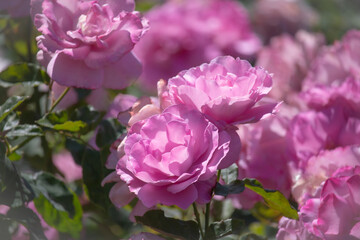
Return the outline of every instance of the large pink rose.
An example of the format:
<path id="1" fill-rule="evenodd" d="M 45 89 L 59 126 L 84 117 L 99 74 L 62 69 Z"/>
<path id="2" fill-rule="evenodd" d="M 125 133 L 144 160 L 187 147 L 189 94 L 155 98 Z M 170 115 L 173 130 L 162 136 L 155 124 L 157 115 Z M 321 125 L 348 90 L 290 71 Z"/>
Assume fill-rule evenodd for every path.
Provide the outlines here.
<path id="1" fill-rule="evenodd" d="M 260 67 L 252 67 L 249 62 L 228 56 L 215 58 L 208 64 L 204 64 L 181 72 L 176 76 L 170 79 L 168 83 L 168 99 L 174 104 L 184 104 L 192 107 L 205 114 L 214 120 L 229 123 L 240 123 L 255 122 L 261 119 L 265 115 L 272 113 L 277 103 L 270 101 L 259 101 L 271 90 L 272 84 L 272 78 L 270 74 Z"/>
<path id="2" fill-rule="evenodd" d="M 278 239 L 289 239 L 287 238 L 282 238 L 284 232 L 286 232 L 295 239 L 301 239 L 296 237 L 302 232 L 307 231 L 310 237 L 302 239 L 336 240 L 340 239 L 355 240 L 360 238 L 360 221 L 359 217 L 360 207 L 360 165 L 354 168 L 345 167 L 336 171 L 332 177 L 326 180 L 315 196 L 307 201 L 300 209 L 299 216 L 299 221 L 297 225 L 289 224 L 295 220 L 283 219 L 281 224 L 281 228 L 278 234 Z M 288 226 L 292 228 L 292 231 L 287 231 Z M 297 226 L 300 231 L 294 231 Z"/>
<path id="3" fill-rule="evenodd" d="M 226 131 L 221 131 L 199 112 L 182 105 L 175 105 L 168 108 L 162 113 L 136 123 L 131 127 L 125 140 L 123 146 L 119 146 L 119 150 L 123 147 L 124 154 L 117 163 L 117 173 L 124 182 L 128 185 L 130 192 L 134 193 L 146 207 L 152 207 L 159 203 L 166 205 L 176 205 L 185 209 L 195 201 L 201 204 L 207 203 L 211 198 L 211 190 L 214 186 L 216 181 L 216 173 L 225 160 L 228 153 L 231 137 Z"/>
<path id="4" fill-rule="evenodd" d="M 186 0 L 184 1 L 168 1 L 161 6 L 152 8 L 146 15 L 151 24 L 151 28 L 148 32 L 135 48 L 136 55 L 140 58 L 144 66 L 144 71 L 140 79 L 141 84 L 139 86 L 154 91 L 156 88 L 156 82 L 161 79 L 168 79 L 174 76 L 181 71 L 201 64 L 221 55 L 228 55 L 246 57 L 251 57 L 260 49 L 261 43 L 259 39 L 252 30 L 246 9 L 237 1 L 231 0 Z"/>
<path id="5" fill-rule="evenodd" d="M 28 16 L 30 13 L 30 0 L 13 0 L 9 1 L 3 0 L 4 1 L 0 1 L 0 11 L 7 11 L 10 15 L 12 17 L 21 17 Z"/>
<path id="6" fill-rule="evenodd" d="M 46 67 L 49 76 L 61 85 L 82 88 L 94 89 L 102 87 L 106 88 L 119 89 L 127 87 L 133 79 L 137 78 L 141 72 L 141 65 L 131 51 L 148 28 L 147 21 L 140 18 L 139 13 L 133 11 L 135 3 L 131 0 L 122 0 L 118 1 L 112 0 L 85 1 L 75 0 L 71 1 L 65 0 L 32 0 L 32 13 L 35 25 L 42 35 L 37 38 L 39 50 L 37 57 L 41 64 Z"/>

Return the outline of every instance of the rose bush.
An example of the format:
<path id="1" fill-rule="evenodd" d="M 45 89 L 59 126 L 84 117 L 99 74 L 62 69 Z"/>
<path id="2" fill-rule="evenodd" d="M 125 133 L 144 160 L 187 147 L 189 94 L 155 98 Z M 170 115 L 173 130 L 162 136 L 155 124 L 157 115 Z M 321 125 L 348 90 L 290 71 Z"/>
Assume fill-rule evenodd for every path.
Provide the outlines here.
<path id="1" fill-rule="evenodd" d="M 37 57 L 40 63 L 47 68 L 47 72 L 52 79 L 61 85 L 81 88 L 94 89 L 102 87 L 106 88 L 119 89 L 127 87 L 133 79 L 137 78 L 141 72 L 141 66 L 138 59 L 130 52 L 148 28 L 147 20 L 141 18 L 138 12 L 134 12 L 134 1 L 124 1 L 104 0 L 94 1 L 32 0 L 32 14 L 35 26 L 42 34 L 37 39 L 39 50 Z M 71 75 L 67 72 L 72 68 Z"/>

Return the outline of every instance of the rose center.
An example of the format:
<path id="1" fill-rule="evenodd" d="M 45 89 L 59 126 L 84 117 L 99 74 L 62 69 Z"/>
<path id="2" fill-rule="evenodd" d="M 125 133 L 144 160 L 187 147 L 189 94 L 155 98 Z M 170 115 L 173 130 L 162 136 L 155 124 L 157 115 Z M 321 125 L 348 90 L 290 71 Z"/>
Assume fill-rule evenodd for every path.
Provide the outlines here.
<path id="1" fill-rule="evenodd" d="M 89 11 L 86 15 L 82 14 L 79 18 L 77 26 L 80 30 L 83 35 L 86 36 L 91 37 L 100 35 L 105 33 L 109 28 L 111 24 L 111 19 L 107 12 L 103 10 L 101 6 L 97 4 L 93 4 Z"/>

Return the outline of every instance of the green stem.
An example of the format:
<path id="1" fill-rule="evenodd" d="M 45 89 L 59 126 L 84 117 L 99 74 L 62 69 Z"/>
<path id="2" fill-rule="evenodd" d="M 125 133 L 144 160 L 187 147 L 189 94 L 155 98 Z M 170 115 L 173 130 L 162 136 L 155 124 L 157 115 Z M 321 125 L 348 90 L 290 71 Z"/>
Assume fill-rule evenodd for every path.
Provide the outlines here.
<path id="1" fill-rule="evenodd" d="M 207 234 L 209 225 L 210 217 L 210 208 L 211 200 L 210 202 L 206 204 L 205 219 L 205 237 Z"/>
<path id="2" fill-rule="evenodd" d="M 60 96 L 53 104 L 50 109 L 48 113 L 51 113 L 54 109 L 60 102 L 68 92 L 70 89 L 70 87 L 67 87 Z"/>
<path id="3" fill-rule="evenodd" d="M 205 239 L 204 237 L 204 233 L 202 229 L 200 217 L 199 213 L 197 209 L 197 207 L 195 203 L 195 202 L 192 204 L 193 208 L 197 223 L 198 223 L 198 227 L 200 231 L 201 237 L 203 240 Z"/>
<path id="4" fill-rule="evenodd" d="M 12 154 L 14 152 L 25 145 L 35 137 L 33 136 L 34 137 L 30 137 L 25 140 L 16 146 L 15 146 L 11 148 L 10 149 L 8 155 Z"/>

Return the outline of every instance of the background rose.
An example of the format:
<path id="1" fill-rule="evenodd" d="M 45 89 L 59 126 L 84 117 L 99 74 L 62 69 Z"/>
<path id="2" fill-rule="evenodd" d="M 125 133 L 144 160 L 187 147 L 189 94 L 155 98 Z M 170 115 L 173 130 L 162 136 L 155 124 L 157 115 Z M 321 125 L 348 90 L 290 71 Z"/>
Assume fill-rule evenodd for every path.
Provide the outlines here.
<path id="1" fill-rule="evenodd" d="M 28 16 L 30 13 L 30 0 L 15 0 L 7 1 L 5 0 L 0 2 L 0 11 L 7 11 L 10 15 L 12 17 L 21 17 Z"/>
<path id="2" fill-rule="evenodd" d="M 167 108 L 164 112 L 134 124 L 130 129 L 124 144 L 124 156 L 118 160 L 117 173 L 123 181 L 127 183 L 131 192 L 135 193 L 145 206 L 151 207 L 159 203 L 166 205 L 176 205 L 185 209 L 195 201 L 202 204 L 211 200 L 211 190 L 214 186 L 216 181 L 216 174 L 218 167 L 229 151 L 230 135 L 224 131 L 220 132 L 218 128 L 210 122 L 200 113 L 195 110 L 189 109 L 185 106 L 180 105 Z"/>
<path id="3" fill-rule="evenodd" d="M 141 65 L 130 51 L 148 28 L 147 21 L 140 18 L 138 11 L 133 13 L 134 1 L 116 1 L 112 0 L 96 1 L 72 1 L 58 0 L 54 1 L 46 0 L 32 0 L 32 13 L 35 25 L 43 35 L 37 37 L 39 51 L 37 56 L 40 63 L 45 66 L 50 77 L 62 85 L 82 88 L 95 89 L 101 87 L 119 89 L 127 87 L 132 79 L 137 78 L 141 72 Z"/>
<path id="4" fill-rule="evenodd" d="M 353 168 L 349 167 L 345 167 L 335 172 L 333 176 L 325 181 L 323 185 L 319 190 L 316 196 L 310 199 L 300 208 L 299 217 L 298 230 L 308 231 L 311 237 L 305 239 L 323 239 L 332 240 L 343 239 L 352 240 L 359 239 L 360 235 L 360 222 L 359 218 L 360 204 L 359 200 L 360 196 L 359 186 L 360 184 L 360 167 L 358 166 Z M 285 231 L 289 232 L 287 228 L 293 225 L 288 222 L 294 222 L 294 220 L 289 220 L 285 218 L 281 224 L 284 229 L 279 229 L 278 237 Z M 299 232 L 292 231 L 291 235 L 296 236 Z"/>
<path id="5" fill-rule="evenodd" d="M 316 55 L 323 44 L 325 40 L 323 35 L 319 34 L 314 34 L 304 31 L 300 31 L 296 33 L 295 37 L 288 35 L 284 35 L 272 38 L 270 42 L 269 46 L 262 48 L 259 53 L 257 58 L 256 65 L 263 67 L 273 74 L 273 87 L 269 95 L 275 99 L 284 100 L 289 103 L 294 94 L 300 91 L 302 87 L 302 82 L 305 77 L 313 59 Z"/>
<path id="6" fill-rule="evenodd" d="M 217 121 L 223 121 L 227 123 L 238 123 L 255 122 L 259 120 L 266 114 L 272 113 L 277 104 L 273 102 L 266 102 L 268 101 L 258 102 L 271 90 L 272 82 L 271 74 L 259 67 L 254 68 L 246 61 L 227 56 L 213 59 L 209 64 L 204 64 L 181 72 L 176 76 L 170 79 L 168 85 L 168 92 L 170 101 L 177 104 L 185 104 L 195 108 Z"/>
<path id="7" fill-rule="evenodd" d="M 140 79 L 141 83 L 140 87 L 154 91 L 156 88 L 156 82 L 162 78 L 166 80 L 174 76 L 181 71 L 201 64 L 209 61 L 218 56 L 225 55 L 239 56 L 248 58 L 253 56 L 261 47 L 261 43 L 259 39 L 252 30 L 246 10 L 238 1 L 228 0 L 186 0 L 184 1 L 168 1 L 164 4 L 150 10 L 146 15 L 151 24 L 151 28 L 148 32 L 135 48 L 136 55 L 140 58 L 144 66 L 144 71 Z"/>

